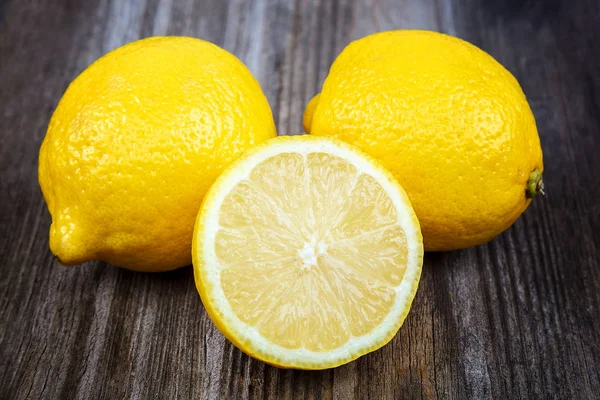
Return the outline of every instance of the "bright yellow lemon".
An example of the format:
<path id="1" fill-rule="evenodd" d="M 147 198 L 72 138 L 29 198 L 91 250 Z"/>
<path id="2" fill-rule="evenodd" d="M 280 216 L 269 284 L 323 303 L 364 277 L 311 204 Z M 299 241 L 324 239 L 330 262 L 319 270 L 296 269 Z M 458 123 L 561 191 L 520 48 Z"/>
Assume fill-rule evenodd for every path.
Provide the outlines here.
<path id="1" fill-rule="evenodd" d="M 206 191 L 223 170 L 243 151 L 275 135 L 275 129 L 269 105 L 257 82 L 245 66 L 231 54 L 209 42 L 185 37 L 155 37 L 131 43 L 109 53 L 91 65 L 69 86 L 52 117 L 39 157 L 39 181 L 51 214 L 50 247 L 62 264 L 71 265 L 98 258 L 125 268 L 146 271 L 170 270 L 190 263 L 192 234 L 196 214 Z"/>
<path id="2" fill-rule="evenodd" d="M 450 250 L 484 243 L 509 227 L 527 207 L 532 199 L 542 188 L 541 174 L 543 170 L 542 152 L 533 114 L 516 79 L 487 53 L 460 39 L 438 33 L 425 31 L 390 31 L 369 36 L 350 44 L 336 59 L 323 85 L 322 92 L 309 103 L 304 116 L 304 127 L 309 134 L 332 136 L 353 144 L 380 161 L 397 179 L 407 192 L 421 224 L 426 250 Z"/>

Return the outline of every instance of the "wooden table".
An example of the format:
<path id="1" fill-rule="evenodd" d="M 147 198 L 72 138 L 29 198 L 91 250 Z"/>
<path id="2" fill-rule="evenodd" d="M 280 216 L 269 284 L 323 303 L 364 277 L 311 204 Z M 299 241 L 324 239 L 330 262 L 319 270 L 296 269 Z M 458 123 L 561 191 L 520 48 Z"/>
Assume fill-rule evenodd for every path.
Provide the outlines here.
<path id="1" fill-rule="evenodd" d="M 0 399 L 240 398 L 371 399 L 397 398 L 456 399 L 599 399 L 600 395 L 600 2 L 592 0 L 547 1 L 485 0 L 275 1 L 114 0 L 86 1 L 0 0 Z M 193 285 L 191 268 L 160 274 L 133 273 L 95 261 L 73 269 L 58 266 L 48 248 L 49 215 L 37 183 L 37 155 L 50 115 L 69 82 L 96 58 L 124 43 L 150 35 L 187 35 L 203 38 L 223 46 L 241 58 L 259 79 L 272 107 L 279 133 L 300 133 L 303 106 L 318 91 L 335 56 L 352 40 L 370 33 L 396 28 L 424 28 L 455 34 L 487 50 L 518 77 L 536 116 L 544 152 L 547 197 L 537 199 L 512 228 L 487 245 L 456 252 L 426 254 L 421 286 L 403 328 L 389 345 L 344 367 L 318 372 L 279 370 L 247 357 L 225 340 L 208 319 Z"/>

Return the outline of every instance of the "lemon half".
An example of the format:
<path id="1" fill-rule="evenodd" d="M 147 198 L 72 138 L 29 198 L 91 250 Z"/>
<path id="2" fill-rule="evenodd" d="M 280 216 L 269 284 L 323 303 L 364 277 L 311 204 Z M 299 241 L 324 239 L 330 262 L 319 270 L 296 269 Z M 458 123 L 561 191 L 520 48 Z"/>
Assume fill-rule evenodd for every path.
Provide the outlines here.
<path id="1" fill-rule="evenodd" d="M 196 285 L 207 312 L 219 330 L 241 350 L 254 357 L 279 367 L 306 369 L 324 369 L 344 364 L 382 346 L 391 340 L 405 319 L 416 291 L 421 272 L 423 253 L 422 237 L 417 219 L 405 192 L 393 177 L 372 159 L 339 140 L 307 136 L 274 138 L 256 147 L 226 170 L 209 190 L 197 219 L 194 233 L 193 258 Z"/>

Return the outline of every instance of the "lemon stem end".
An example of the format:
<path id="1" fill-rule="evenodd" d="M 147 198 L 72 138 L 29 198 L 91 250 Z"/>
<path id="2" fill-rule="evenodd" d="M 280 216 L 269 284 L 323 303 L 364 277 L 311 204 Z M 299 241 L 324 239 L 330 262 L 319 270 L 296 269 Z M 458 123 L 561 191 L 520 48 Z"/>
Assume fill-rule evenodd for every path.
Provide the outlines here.
<path id="1" fill-rule="evenodd" d="M 530 173 L 526 188 L 526 198 L 534 198 L 540 193 L 545 196 L 543 180 L 542 179 L 542 173 L 539 168 L 536 168 Z"/>

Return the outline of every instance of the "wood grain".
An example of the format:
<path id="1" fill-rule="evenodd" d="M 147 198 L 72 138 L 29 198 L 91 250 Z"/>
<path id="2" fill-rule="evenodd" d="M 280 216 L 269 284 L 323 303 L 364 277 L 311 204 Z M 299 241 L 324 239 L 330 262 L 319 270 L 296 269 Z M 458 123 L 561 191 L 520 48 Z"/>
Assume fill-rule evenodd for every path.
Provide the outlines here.
<path id="1" fill-rule="evenodd" d="M 600 97 L 600 5 L 597 1 L 449 0 L 293 1 L 259 0 L 247 1 L 143 0 L 138 1 L 0 0 L 0 389 L 0 399 L 137 398 L 404 399 L 595 399 L 600 391 Z M 451 33 L 470 41 L 491 53 L 519 79 L 535 113 L 544 151 L 547 196 L 536 201 L 512 228 L 487 245 L 462 251 L 426 254 L 421 286 L 406 323 L 389 345 L 344 367 L 318 372 L 279 370 L 245 356 L 222 337 L 207 317 L 194 287 L 190 267 L 162 275 L 133 273 L 96 262 L 69 269 L 58 266 L 48 250 L 47 235 L 50 219 L 37 184 L 37 153 L 52 111 L 70 81 L 97 57 L 127 42 L 150 35 L 188 35 L 206 39 L 225 47 L 243 60 L 260 81 L 272 107 L 280 135 L 300 133 L 303 106 L 319 90 L 333 59 L 349 41 L 377 31 L 400 28 L 425 28 Z"/>

